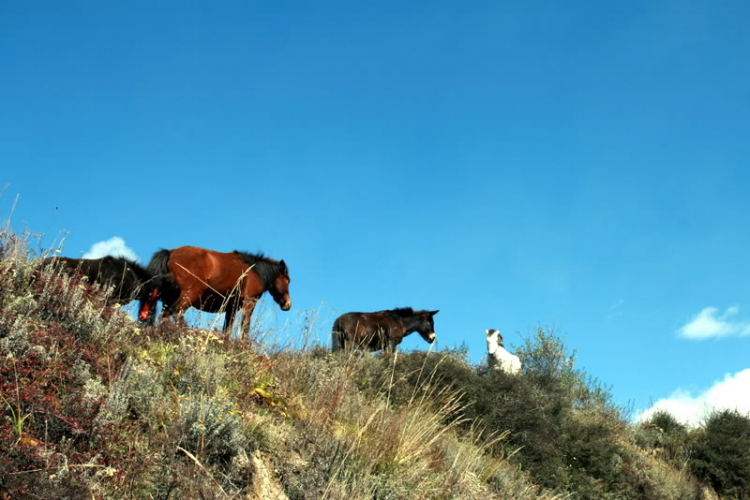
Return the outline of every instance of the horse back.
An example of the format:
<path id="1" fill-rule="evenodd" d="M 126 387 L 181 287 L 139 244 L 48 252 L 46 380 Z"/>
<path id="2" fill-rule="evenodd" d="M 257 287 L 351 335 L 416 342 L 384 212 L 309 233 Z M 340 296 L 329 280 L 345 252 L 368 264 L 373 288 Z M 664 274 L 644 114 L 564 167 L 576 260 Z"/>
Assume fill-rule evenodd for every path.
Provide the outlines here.
<path id="1" fill-rule="evenodd" d="M 514 375 L 520 373 L 522 366 L 521 362 L 518 356 L 515 355 L 506 350 L 503 346 L 498 346 L 494 351 L 489 353 L 488 360 L 491 367 L 497 368 Z"/>
<path id="2" fill-rule="evenodd" d="M 142 269 L 134 269 L 137 265 L 122 257 L 105 256 L 97 259 L 77 259 L 65 257 L 52 257 L 43 260 L 42 266 L 58 265 L 60 270 L 71 275 L 78 274 L 85 277 L 89 283 L 113 287 L 112 298 L 121 303 L 129 302 L 135 297 L 147 279 L 147 272 Z"/>
<path id="3" fill-rule="evenodd" d="M 126 301 L 132 300 L 146 280 L 139 276 L 131 262 L 123 258 L 119 258 L 107 256 L 96 262 L 91 261 L 91 267 L 88 272 L 90 276 L 97 276 L 96 280 L 100 282 L 114 287 L 114 293 L 120 301 Z"/>
<path id="4" fill-rule="evenodd" d="M 350 312 L 342 315 L 335 321 L 340 330 L 352 333 L 363 330 L 373 330 L 390 326 L 390 318 L 381 313 L 370 313 Z"/>
<path id="5" fill-rule="evenodd" d="M 102 259 L 79 259 L 67 257 L 56 256 L 45 258 L 42 262 L 42 267 L 54 266 L 54 268 L 69 275 L 77 274 L 86 277 L 90 283 L 101 282 L 99 278 L 99 270 Z"/>
<path id="6" fill-rule="evenodd" d="M 256 273 L 248 272 L 249 265 L 243 261 L 236 253 L 219 252 L 194 246 L 184 246 L 170 250 L 167 266 L 171 274 L 181 288 L 192 288 L 202 290 L 208 295 L 217 293 L 226 296 L 242 287 L 242 295 L 253 295 L 263 293 Z"/>

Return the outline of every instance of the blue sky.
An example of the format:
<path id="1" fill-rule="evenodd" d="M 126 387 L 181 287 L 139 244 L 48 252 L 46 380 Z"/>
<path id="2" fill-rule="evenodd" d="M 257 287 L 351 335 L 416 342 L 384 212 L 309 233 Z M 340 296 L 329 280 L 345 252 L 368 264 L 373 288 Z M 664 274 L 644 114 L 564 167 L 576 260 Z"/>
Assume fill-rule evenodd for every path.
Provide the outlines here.
<path id="1" fill-rule="evenodd" d="M 703 407 L 717 390 L 750 411 L 750 309 L 748 246 L 750 127 L 750 3 L 738 1 L 525 2 L 261 1 L 216 2 L 4 2 L 0 6 L 0 216 L 41 235 L 46 247 L 65 235 L 63 254 L 80 257 L 95 244 L 118 236 L 143 261 L 160 248 L 194 245 L 220 250 L 262 250 L 289 263 L 294 311 L 275 315 L 277 322 L 296 321 L 302 311 L 320 308 L 322 333 L 338 313 L 406 306 L 442 310 L 435 320 L 440 347 L 466 344 L 477 363 L 485 353 L 484 329 L 499 327 L 512 347 L 537 326 L 552 327 L 578 355 L 580 366 L 612 387 L 616 401 L 642 411 L 654 403 Z M 419 338 L 409 339 L 406 348 L 427 348 Z"/>

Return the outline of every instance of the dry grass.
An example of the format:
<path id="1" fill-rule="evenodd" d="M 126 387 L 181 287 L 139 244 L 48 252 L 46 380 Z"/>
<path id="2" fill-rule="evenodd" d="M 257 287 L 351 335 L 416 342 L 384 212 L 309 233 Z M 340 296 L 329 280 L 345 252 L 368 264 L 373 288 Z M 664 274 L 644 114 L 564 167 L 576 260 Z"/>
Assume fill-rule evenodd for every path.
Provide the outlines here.
<path id="1" fill-rule="evenodd" d="M 469 419 L 466 393 L 474 382 L 494 380 L 486 373 L 444 353 L 415 356 L 330 353 L 317 343 L 320 308 L 300 315 L 303 337 L 293 342 L 256 324 L 250 342 L 239 342 L 208 328 L 191 328 L 169 320 L 153 328 L 138 328 L 121 309 L 107 306 L 106 293 L 49 270 L 32 281 L 40 253 L 30 252 L 28 240 L 6 232 L 0 237 L 0 386 L 3 398 L 0 431 L 0 500 L 39 494 L 73 498 L 260 498 L 267 492 L 293 499 L 500 499 L 519 500 L 568 498 L 565 484 L 553 491 L 540 489 L 538 480 L 520 466 L 525 450 L 509 445 L 513 438 L 498 422 L 483 421 L 480 414 Z M 667 499 L 695 498 L 696 483 L 686 472 L 650 454 L 628 437 L 628 426 L 607 413 L 592 411 L 593 405 L 574 415 L 581 428 L 604 428 L 618 439 L 636 478 Z M 504 394 L 492 394 L 492 384 L 479 393 L 502 405 Z M 506 387 L 519 391 L 532 385 L 511 384 Z M 444 374 L 463 375 L 445 383 Z"/>

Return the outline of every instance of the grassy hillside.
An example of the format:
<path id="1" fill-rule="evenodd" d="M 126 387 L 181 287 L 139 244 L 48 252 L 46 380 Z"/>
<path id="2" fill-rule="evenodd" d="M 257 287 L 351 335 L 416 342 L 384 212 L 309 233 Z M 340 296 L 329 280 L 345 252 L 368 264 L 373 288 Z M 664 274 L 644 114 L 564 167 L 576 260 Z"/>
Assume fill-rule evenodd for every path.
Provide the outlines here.
<path id="1" fill-rule="evenodd" d="M 699 499 L 748 497 L 750 449 L 742 439 L 747 417 L 724 413 L 714 435 L 709 428 L 687 430 L 665 414 L 645 425 L 631 426 L 611 402 L 608 392 L 575 367 L 573 358 L 553 333 L 541 331 L 519 351 L 525 370 L 517 378 L 471 365 L 463 352 L 414 353 L 391 355 L 330 354 L 321 346 L 292 351 L 230 340 L 215 332 L 185 328 L 169 321 L 154 328 L 140 328 L 121 310 L 108 306 L 106 292 L 52 272 L 32 280 L 35 265 L 23 241 L 4 234 L 0 243 L 0 405 L 0 498 L 83 498 L 428 499 Z M 718 450 L 729 441 L 737 445 L 728 464 L 727 451 Z M 728 428 L 735 439 L 720 438 Z"/>

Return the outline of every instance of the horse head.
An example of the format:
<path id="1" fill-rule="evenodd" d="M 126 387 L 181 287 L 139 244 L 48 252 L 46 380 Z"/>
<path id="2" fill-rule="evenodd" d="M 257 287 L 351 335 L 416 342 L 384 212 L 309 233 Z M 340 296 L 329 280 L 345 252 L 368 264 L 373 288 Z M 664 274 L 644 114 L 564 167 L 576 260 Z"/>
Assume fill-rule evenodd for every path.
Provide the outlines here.
<path id="1" fill-rule="evenodd" d="M 431 344 L 436 340 L 436 337 L 434 323 L 434 315 L 438 313 L 439 309 L 434 311 L 422 311 L 420 314 L 420 321 L 416 330 L 425 341 Z"/>
<path id="2" fill-rule="evenodd" d="M 139 301 L 138 318 L 139 322 L 153 322 L 157 302 L 160 298 L 160 289 L 161 279 L 155 276 L 148 270 L 144 268 L 135 262 L 129 261 L 128 265 L 133 281 L 132 285 L 135 290 L 132 299 Z"/>
<path id="3" fill-rule="evenodd" d="M 495 353 L 503 344 L 503 338 L 499 330 L 495 329 L 487 329 L 486 331 L 487 349 L 489 354 Z"/>
<path id="4" fill-rule="evenodd" d="M 273 281 L 268 291 L 272 296 L 274 300 L 280 307 L 283 311 L 287 311 L 291 309 L 292 303 L 289 291 L 290 279 L 288 269 L 283 259 L 279 263 L 279 271 Z"/>
<path id="5" fill-rule="evenodd" d="M 153 323 L 153 319 L 155 318 L 156 308 L 156 304 L 159 297 L 157 287 L 153 286 L 147 288 L 145 286 L 142 290 L 147 293 L 141 294 L 138 298 L 140 303 L 139 305 L 138 320 L 141 322 L 146 322 Z"/>

